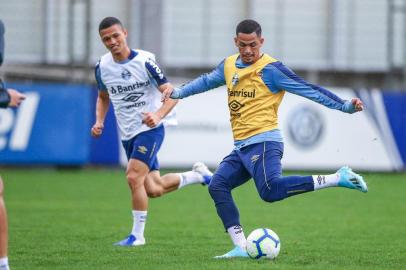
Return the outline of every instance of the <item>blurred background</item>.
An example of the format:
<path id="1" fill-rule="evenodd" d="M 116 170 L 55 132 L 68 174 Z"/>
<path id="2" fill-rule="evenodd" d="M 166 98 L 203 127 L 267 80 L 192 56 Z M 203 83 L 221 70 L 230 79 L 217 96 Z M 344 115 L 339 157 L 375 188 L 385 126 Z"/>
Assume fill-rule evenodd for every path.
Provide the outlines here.
<path id="1" fill-rule="evenodd" d="M 280 60 L 309 82 L 327 87 L 343 98 L 361 97 L 365 103 L 366 113 L 349 115 L 330 110 L 302 98 L 287 94 L 280 110 L 280 126 L 285 137 L 285 151 L 284 164 L 287 169 L 334 169 L 345 164 L 361 170 L 395 171 L 406 170 L 406 0 L 400 0 L 214 0 L 97 0 L 16 0 L 10 1 L 0 0 L 0 18 L 6 26 L 5 62 L 0 71 L 8 86 L 25 92 L 28 98 L 18 110 L 0 110 L 0 163 L 4 165 L 46 165 L 69 166 L 98 165 L 122 165 L 126 163 L 119 140 L 112 110 L 107 117 L 105 132 L 100 140 L 90 138 L 90 129 L 94 120 L 94 105 L 97 93 L 94 76 L 94 65 L 106 51 L 98 36 L 98 24 L 106 15 L 119 17 L 129 32 L 128 42 L 131 47 L 149 50 L 156 54 L 157 60 L 174 85 L 182 84 L 204 72 L 209 72 L 224 58 L 236 52 L 233 41 L 236 23 L 246 18 L 256 19 L 262 26 L 265 42 L 263 51 Z M 177 108 L 179 126 L 169 129 L 160 155 L 161 165 L 165 167 L 185 167 L 200 159 L 214 168 L 232 149 L 232 138 L 228 119 L 226 89 L 220 88 L 182 101 Z"/>

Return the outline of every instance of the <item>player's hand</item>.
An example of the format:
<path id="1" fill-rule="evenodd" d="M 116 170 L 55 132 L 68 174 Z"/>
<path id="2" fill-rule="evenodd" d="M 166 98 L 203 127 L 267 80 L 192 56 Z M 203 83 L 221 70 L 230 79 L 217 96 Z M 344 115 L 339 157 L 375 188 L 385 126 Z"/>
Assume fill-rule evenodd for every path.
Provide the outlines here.
<path id="1" fill-rule="evenodd" d="M 24 99 L 25 101 L 26 96 L 14 89 L 7 89 L 8 93 L 10 96 L 10 101 L 8 106 L 11 107 L 18 107 L 21 103 Z"/>
<path id="2" fill-rule="evenodd" d="M 91 129 L 91 134 L 93 137 L 97 137 L 101 136 L 103 131 L 104 125 L 103 123 L 97 122 L 96 122 Z"/>
<path id="3" fill-rule="evenodd" d="M 356 112 L 364 110 L 363 109 L 363 102 L 358 98 L 353 98 L 351 101 L 351 102 L 354 106 Z"/>
<path id="4" fill-rule="evenodd" d="M 150 112 L 144 112 L 143 115 L 143 120 L 142 122 L 148 126 L 148 127 L 153 128 L 157 126 L 161 120 L 162 118 L 158 113 Z"/>
<path id="5" fill-rule="evenodd" d="M 172 93 L 174 90 L 173 86 L 169 84 L 168 84 L 162 92 L 161 102 L 165 102 L 166 101 L 170 98 Z"/>

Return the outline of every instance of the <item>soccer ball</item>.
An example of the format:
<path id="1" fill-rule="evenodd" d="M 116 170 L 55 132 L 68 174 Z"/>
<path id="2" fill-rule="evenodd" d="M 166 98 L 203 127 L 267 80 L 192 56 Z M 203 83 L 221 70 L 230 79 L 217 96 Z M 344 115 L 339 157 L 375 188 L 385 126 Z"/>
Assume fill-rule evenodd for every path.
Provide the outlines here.
<path id="1" fill-rule="evenodd" d="M 250 257 L 254 259 L 259 259 L 262 257 L 269 259 L 273 259 L 277 257 L 279 253 L 281 244 L 278 236 L 275 232 L 270 229 L 266 228 L 259 228 L 251 232 L 247 238 L 247 252 Z"/>

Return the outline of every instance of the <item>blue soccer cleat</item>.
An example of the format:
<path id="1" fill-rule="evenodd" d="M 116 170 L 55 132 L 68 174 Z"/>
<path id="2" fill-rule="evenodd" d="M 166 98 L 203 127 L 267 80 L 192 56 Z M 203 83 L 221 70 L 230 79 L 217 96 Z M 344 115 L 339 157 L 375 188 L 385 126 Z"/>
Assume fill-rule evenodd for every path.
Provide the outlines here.
<path id="1" fill-rule="evenodd" d="M 145 245 L 145 238 L 139 239 L 137 239 L 134 235 L 130 234 L 128 237 L 116 243 L 113 244 L 116 246 L 136 246 Z"/>
<path id="2" fill-rule="evenodd" d="M 209 185 L 211 181 L 213 174 L 204 163 L 200 162 L 197 162 L 193 165 L 192 170 L 193 171 L 201 175 L 202 177 L 201 185 Z"/>
<path id="3" fill-rule="evenodd" d="M 360 191 L 366 193 L 368 190 L 367 186 L 362 176 L 359 175 L 352 171 L 352 169 L 347 166 L 344 166 L 337 171 L 338 176 L 339 174 L 339 179 L 338 186 L 340 187 L 344 187 L 352 189 L 355 189 Z"/>
<path id="4" fill-rule="evenodd" d="M 244 249 L 239 246 L 235 246 L 233 249 L 225 254 L 218 256 L 213 257 L 217 259 L 222 259 L 235 258 L 242 257 L 244 258 L 249 257 L 249 256 L 245 249 Z"/>

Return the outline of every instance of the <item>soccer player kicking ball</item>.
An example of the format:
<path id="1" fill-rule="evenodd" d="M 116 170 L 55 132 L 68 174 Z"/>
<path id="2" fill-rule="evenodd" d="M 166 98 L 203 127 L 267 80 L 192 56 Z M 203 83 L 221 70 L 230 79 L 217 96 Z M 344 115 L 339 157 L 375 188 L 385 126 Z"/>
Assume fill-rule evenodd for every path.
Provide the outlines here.
<path id="1" fill-rule="evenodd" d="M 122 246 L 136 246 L 145 244 L 144 231 L 147 215 L 148 197 L 158 197 L 168 192 L 176 190 L 190 184 L 200 183 L 205 185 L 209 184 L 212 174 L 204 164 L 200 162 L 194 164 L 192 171 L 181 173 L 173 173 L 160 176 L 157 155 L 164 138 L 166 125 L 176 124 L 176 119 L 171 111 L 178 101 L 169 99 L 161 104 L 161 91 L 170 86 L 165 76 L 155 62 L 155 57 L 152 53 L 140 50 L 131 50 L 126 43 L 127 32 L 120 21 L 113 17 L 106 17 L 99 25 L 99 34 L 103 43 L 110 52 L 102 56 L 96 67 L 95 73 L 99 91 L 96 106 L 96 121 L 91 130 L 93 136 L 98 137 L 102 134 L 105 117 L 109 107 L 110 99 L 113 105 L 123 145 L 129 161 L 126 172 L 128 183 L 131 191 L 132 199 L 133 228 L 129 236 L 115 245 Z"/>
<path id="2" fill-rule="evenodd" d="M 264 41 L 261 35 L 261 26 L 254 20 L 244 20 L 237 25 L 234 42 L 240 53 L 228 57 L 219 64 L 211 73 L 205 74 L 179 88 L 174 89 L 169 87 L 164 92 L 162 99 L 166 100 L 169 98 L 178 99 L 203 92 L 227 84 L 229 110 L 235 148 L 230 154 L 223 159 L 213 176 L 209 188 L 210 194 L 215 203 L 216 208 L 225 228 L 229 234 L 235 247 L 227 253 L 215 258 L 248 257 L 245 247 L 246 239 L 240 224 L 239 213 L 231 194 L 231 190 L 243 184 L 253 177 L 259 196 L 266 202 L 275 202 L 298 194 L 330 187 L 343 187 L 367 192 L 367 187 L 362 177 L 354 172 L 348 167 L 343 167 L 333 174 L 329 175 L 299 176 L 282 176 L 281 160 L 283 155 L 283 140 L 281 132 L 278 128 L 278 108 L 286 91 L 304 97 L 333 109 L 348 113 L 362 112 L 363 106 L 361 100 L 355 98 L 350 101 L 345 101 L 322 87 L 310 84 L 299 77 L 279 61 L 260 51 Z"/>

